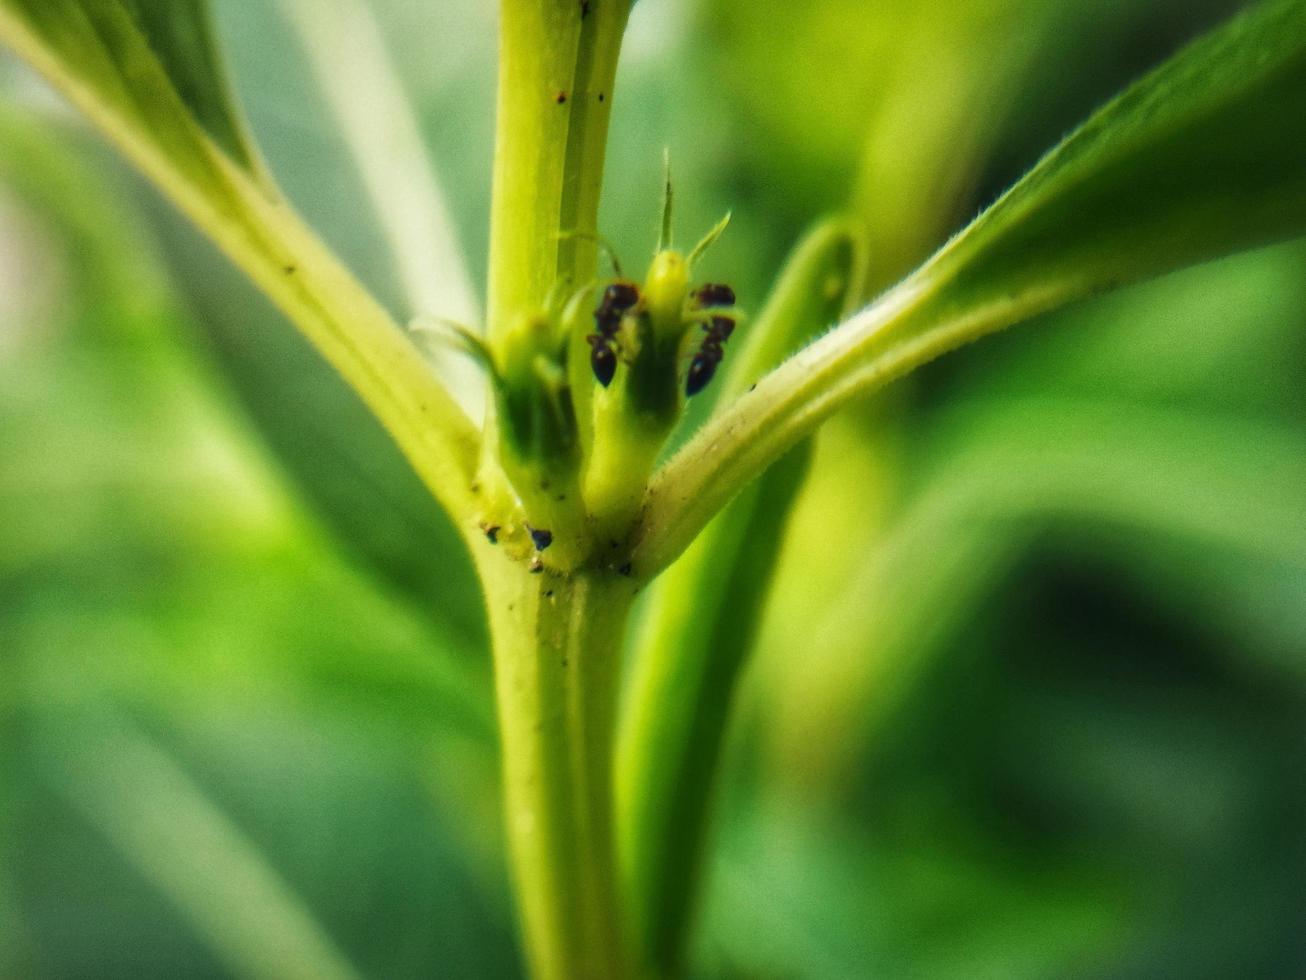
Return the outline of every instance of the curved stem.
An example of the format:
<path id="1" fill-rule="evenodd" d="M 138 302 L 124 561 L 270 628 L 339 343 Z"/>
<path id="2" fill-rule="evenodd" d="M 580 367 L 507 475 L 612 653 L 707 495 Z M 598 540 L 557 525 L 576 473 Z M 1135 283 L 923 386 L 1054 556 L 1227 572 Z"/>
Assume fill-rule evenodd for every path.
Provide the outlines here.
<path id="1" fill-rule="evenodd" d="M 99 35 L 54 30 L 60 8 L 0 4 L 0 40 L 50 81 L 143 174 L 267 296 L 341 374 L 388 431 L 435 496 L 455 520 L 466 520 L 473 511 L 472 481 L 480 436 L 423 360 L 412 341 L 257 170 L 252 171 L 225 153 L 190 115 L 147 43 L 121 11 L 106 5 L 95 14 L 102 29 L 113 30 L 112 43 L 88 40 Z M 117 79 L 109 69 L 131 71 Z"/>
<path id="2" fill-rule="evenodd" d="M 1233 252 L 1289 238 L 1306 231 L 1306 116 L 1297 111 L 1306 82 L 1306 0 L 1267 0 L 1196 42 L 1100 110 L 907 281 L 779 367 L 710 423 L 653 479 L 634 556 L 642 575 L 666 566 L 739 490 L 840 408 L 914 368 L 972 340 L 1077 300 Z"/>
<path id="3" fill-rule="evenodd" d="M 735 694 L 756 634 L 789 508 L 805 477 L 810 446 L 805 444 L 789 454 L 712 522 L 655 586 L 637 642 L 618 739 L 617 801 L 620 854 L 632 929 L 642 960 L 660 977 L 680 977 L 697 906 L 710 832 L 714 788 Z M 786 354 L 841 315 L 859 293 L 864 263 L 860 226 L 834 218 L 817 225 L 794 252 L 761 315 L 749 327 L 744 347 L 734 356 L 721 393 L 724 400 L 735 397 Z"/>

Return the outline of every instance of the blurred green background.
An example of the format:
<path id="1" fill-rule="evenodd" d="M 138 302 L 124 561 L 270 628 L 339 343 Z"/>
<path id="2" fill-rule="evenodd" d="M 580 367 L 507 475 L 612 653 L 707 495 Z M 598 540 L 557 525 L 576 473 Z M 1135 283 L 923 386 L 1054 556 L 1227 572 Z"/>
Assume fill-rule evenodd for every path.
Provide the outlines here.
<path id="1" fill-rule="evenodd" d="M 800 505 L 776 545 L 782 558 L 731 736 L 695 970 L 701 977 L 1298 977 L 1306 970 L 1306 246 L 1298 242 L 1229 259 L 1097 300 L 952 355 L 825 428 Z M 3 59 L 0 113 L 0 977 L 511 977 L 520 975 L 499 836 L 493 712 L 478 592 L 455 537 L 374 423 L 285 323 L 21 67 Z M 1240 4 L 1224 0 L 640 0 L 635 8 L 616 100 L 603 226 L 632 266 L 654 245 L 662 146 L 673 152 L 680 234 L 692 240 L 729 207 L 736 217 L 703 272 L 735 284 L 745 307 L 757 309 L 787 249 L 815 216 L 849 207 L 869 222 L 876 287 L 906 272 L 1098 104 Z M 272 166 L 300 209 L 398 316 L 406 310 L 385 238 L 288 19 L 273 1 L 213 0 L 238 87 Z M 494 5 L 378 0 L 371 5 L 437 166 L 477 282 L 483 285 L 493 124 Z"/>

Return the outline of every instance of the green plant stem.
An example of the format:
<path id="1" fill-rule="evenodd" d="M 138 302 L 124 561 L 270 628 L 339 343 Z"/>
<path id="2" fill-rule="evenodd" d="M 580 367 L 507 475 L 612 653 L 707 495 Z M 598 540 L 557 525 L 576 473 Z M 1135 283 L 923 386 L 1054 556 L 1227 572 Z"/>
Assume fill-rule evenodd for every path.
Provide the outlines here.
<path id="1" fill-rule="evenodd" d="M 709 835 L 712 798 L 735 693 L 753 644 L 790 506 L 805 478 L 811 446 L 805 442 L 784 457 L 717 516 L 654 588 L 638 638 L 619 737 L 617 776 L 618 845 L 632 931 L 643 965 L 657 977 L 680 977 L 695 913 Z M 838 318 L 859 293 L 865 261 L 860 226 L 833 218 L 816 226 L 795 251 L 764 310 L 748 331 L 723 383 L 720 399 L 728 404 L 790 351 Z"/>
<path id="2" fill-rule="evenodd" d="M 612 752 L 621 641 L 636 586 L 629 578 L 592 571 L 565 577 L 549 573 L 534 575 L 493 546 L 481 542 L 476 549 L 488 600 L 494 654 L 505 798 L 505 820 L 526 953 L 534 980 L 619 980 L 630 975 L 617 878 L 613 825 Z"/>
<path id="3" fill-rule="evenodd" d="M 680 578 L 721 583 L 706 594 L 690 597 L 677 588 L 662 594 L 643 631 L 630 700 L 624 709 L 617 769 L 619 848 L 630 919 L 644 967 L 653 977 L 668 978 L 682 976 L 687 943 L 696 916 L 718 770 L 737 687 L 753 645 L 776 559 L 778 531 L 807 473 L 811 444 L 806 442 L 786 456 L 719 515 L 676 563 Z"/>
<path id="4" fill-rule="evenodd" d="M 613 824 L 612 759 L 620 646 L 635 585 L 630 579 L 602 572 L 529 574 L 525 563 L 482 541 L 473 543 L 489 605 L 502 749 L 506 823 L 524 943 L 532 974 L 538 980 L 619 980 L 629 974 L 616 866 Z M 565 232 L 596 233 L 597 213 L 618 55 L 630 0 L 502 0 L 487 316 L 491 348 L 505 358 L 521 319 L 544 313 L 593 276 L 597 255 L 594 239 Z"/>
<path id="5" fill-rule="evenodd" d="M 595 240 L 581 236 L 561 237 L 561 232 L 595 232 L 617 60 L 630 5 L 628 0 L 502 0 L 501 9 L 499 71 L 491 232 L 488 318 L 492 343 L 500 343 L 516 316 L 543 310 L 556 285 L 574 289 L 592 277 L 597 255 Z"/>

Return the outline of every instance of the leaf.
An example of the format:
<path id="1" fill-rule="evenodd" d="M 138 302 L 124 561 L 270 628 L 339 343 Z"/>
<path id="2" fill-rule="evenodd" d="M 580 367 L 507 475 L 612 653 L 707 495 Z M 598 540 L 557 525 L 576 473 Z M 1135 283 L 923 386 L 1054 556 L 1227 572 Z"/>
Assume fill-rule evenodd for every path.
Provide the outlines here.
<path id="1" fill-rule="evenodd" d="M 1074 300 L 1218 256 L 1297 235 L 1306 229 L 1306 47 L 1306 0 L 1271 0 L 1195 43 L 1098 113 L 915 274 L 864 311 L 788 361 L 717 417 L 653 478 L 635 556 L 646 568 L 665 566 L 739 489 L 841 407 L 953 348 Z"/>
<path id="2" fill-rule="evenodd" d="M 215 260 L 193 236 L 176 234 L 160 250 L 144 231 L 121 182 L 97 168 L 84 143 L 0 104 L 0 182 L 7 183 L 69 242 L 68 253 L 79 265 L 75 275 L 61 282 L 63 290 L 95 289 L 85 304 L 98 310 L 94 325 L 117 348 L 122 342 L 116 322 L 129 312 L 138 321 L 129 328 L 146 342 L 136 356 L 158 358 L 172 348 L 176 303 L 158 251 L 183 272 L 186 305 L 199 316 L 199 329 L 251 419 L 302 496 L 355 561 L 408 600 L 408 606 L 439 627 L 453 655 L 479 656 L 485 648 L 483 607 L 478 586 L 455 527 L 430 502 L 430 496 L 393 443 L 338 376 L 293 332 L 277 329 L 271 309 L 229 269 Z"/>
<path id="3" fill-rule="evenodd" d="M 144 0 L 121 0 L 136 21 L 179 95 L 197 120 L 223 151 L 249 171 L 256 172 L 260 164 L 239 111 L 232 98 L 224 68 L 215 46 L 206 0 L 171 0 L 167 4 Z"/>
<path id="4" fill-rule="evenodd" d="M 362 397 L 445 507 L 461 516 L 471 513 L 470 478 L 478 436 L 431 372 L 407 336 L 290 209 L 249 166 L 252 155 L 222 90 L 200 0 L 163 10 L 144 2 L 127 4 L 127 0 L 0 0 L 0 39 L 47 77 L 296 324 Z"/>
<path id="5" fill-rule="evenodd" d="M 830 546 L 803 544 L 791 528 L 816 530 L 799 515 L 790 528 L 760 651 L 768 737 L 775 745 L 801 745 L 775 761 L 776 775 L 801 767 L 807 786 L 819 782 L 836 793 L 861 771 L 870 752 L 911 716 L 903 703 L 937 659 L 973 650 L 976 618 L 1009 595 L 1024 601 L 1039 578 L 1038 556 L 1086 553 L 1119 569 L 1147 614 L 1170 618 L 1214 641 L 1242 671 L 1272 669 L 1298 678 L 1306 563 L 1306 504 L 1296 486 L 1306 477 L 1299 418 L 1302 365 L 1295 354 L 1306 312 L 1304 241 L 1240 256 L 1116 293 L 1110 299 L 1060 314 L 1044 333 L 1000 338 L 927 382 L 947 389 L 905 420 L 910 451 L 900 463 L 873 449 L 843 469 L 847 451 L 817 467 L 802 504 L 815 520 L 835 520 L 854 465 L 894 468 L 903 501 L 890 516 L 849 534 L 860 560 L 852 572 L 830 559 L 840 575 L 837 589 L 813 580 L 813 565 Z M 790 650 L 809 643 L 823 651 L 820 672 L 791 658 Z M 1155 355 L 1195 334 L 1205 339 L 1168 359 Z M 1026 649 L 1006 632 L 997 647 Z M 1031 564 L 1036 570 L 1013 582 L 1013 568 Z M 869 494 L 863 485 L 856 499 L 863 509 Z M 842 433 L 843 419 L 821 439 Z"/>
<path id="6" fill-rule="evenodd" d="M 98 723 L 73 724 L 40 733 L 50 778 L 150 881 L 166 894 L 236 976 L 324 978 L 354 980 L 360 976 L 313 917 L 308 907 L 235 824 L 163 750 L 111 715 Z"/>
<path id="7" fill-rule="evenodd" d="M 44 220 L 52 223 L 78 268 L 60 281 L 67 302 L 97 310 L 93 326 L 118 351 L 128 333 L 144 340 L 135 357 L 164 358 L 186 326 L 174 329 L 178 300 L 158 252 L 178 271 L 186 307 L 197 314 L 202 335 L 255 425 L 300 493 L 355 561 L 407 599 L 409 607 L 438 626 L 451 651 L 480 657 L 485 648 L 483 605 L 475 577 L 456 533 L 390 439 L 335 372 L 296 333 L 276 328 L 275 315 L 232 268 L 222 266 L 192 235 L 174 234 L 160 249 L 148 235 L 116 171 L 104 172 L 83 141 L 0 103 L 0 179 Z M 164 231 L 180 231 L 176 222 L 164 222 Z M 136 322 L 127 326 L 118 322 L 130 314 Z M 71 293 L 90 290 L 84 301 Z M 185 360 L 188 377 L 195 367 Z"/>
<path id="8" fill-rule="evenodd" d="M 0 359 L 0 716 L 0 866 L 0 975 L 250 975 L 259 961 L 294 960 L 262 969 L 263 975 L 327 974 L 325 940 L 367 976 L 404 976 L 437 958 L 457 976 L 499 975 L 514 956 L 506 914 L 500 914 L 493 703 L 488 675 L 458 662 L 447 635 L 352 571 L 279 484 L 184 341 L 174 298 L 116 167 L 89 180 L 85 168 L 101 156 L 56 139 L 29 117 L 10 127 L 0 104 L 0 195 L 19 216 L 25 264 L 58 287 L 57 307 L 33 304 L 3 318 L 15 341 Z M 141 757 L 91 728 L 106 707 L 129 715 L 201 799 L 158 766 L 132 766 Z M 175 852 L 197 823 L 202 838 L 220 847 L 236 832 L 245 838 L 245 853 Z M 176 817 L 181 825 L 156 833 L 151 805 Z M 53 784 L 88 810 L 85 819 L 43 788 Z M 225 914 L 233 888 L 250 884 L 238 914 Z M 361 902 L 386 929 L 356 923 Z M 234 965 L 224 971 L 192 932 Z M 481 846 L 467 858 L 453 850 L 459 840 Z M 26 736 L 39 725 L 56 745 Z M 274 881 L 251 863 L 261 854 Z M 183 791 L 159 802 L 155 789 Z M 306 925 L 295 904 L 321 925 Z"/>
<path id="9" fill-rule="evenodd" d="M 160 157 L 176 175 L 214 195 L 227 196 L 224 180 L 205 138 L 206 133 L 239 165 L 247 170 L 251 152 L 218 76 L 203 5 L 189 0 L 140 16 L 140 9 L 149 5 L 130 0 L 5 0 L 0 6 L 0 40 L 66 91 L 71 99 L 117 140 L 131 144 L 131 149 Z"/>

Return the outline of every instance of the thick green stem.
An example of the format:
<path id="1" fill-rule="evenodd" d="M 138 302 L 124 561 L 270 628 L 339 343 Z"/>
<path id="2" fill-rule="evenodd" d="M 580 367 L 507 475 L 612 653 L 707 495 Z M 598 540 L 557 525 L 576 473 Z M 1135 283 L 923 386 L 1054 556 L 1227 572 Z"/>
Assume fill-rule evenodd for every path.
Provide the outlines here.
<path id="1" fill-rule="evenodd" d="M 630 6 L 627 0 L 502 0 L 501 11 L 499 78 L 490 261 L 489 320 L 492 341 L 502 337 L 516 315 L 542 310 L 556 285 L 576 289 L 592 276 L 597 258 L 594 239 L 561 232 L 595 232 L 618 53 Z"/>
<path id="2" fill-rule="evenodd" d="M 601 572 L 531 574 L 509 547 L 474 542 L 488 602 L 494 653 L 505 787 L 506 825 L 526 951 L 535 980 L 620 980 L 630 972 L 617 878 L 613 825 L 612 759 L 620 643 L 635 588 L 632 580 Z M 592 236 L 595 232 L 616 65 L 631 0 L 502 0 L 488 307 L 489 344 L 502 361 L 511 354 L 515 324 L 552 309 L 595 274 L 596 248 Z M 567 542 L 581 535 L 564 532 L 556 515 L 546 518 L 558 540 L 547 557 L 563 558 Z"/>
<path id="3" fill-rule="evenodd" d="M 613 824 L 612 755 L 620 646 L 635 586 L 628 578 L 596 572 L 573 575 L 534 574 L 483 542 L 477 549 L 487 593 L 494 652 L 505 791 L 505 819 L 526 952 L 535 980 L 620 980 L 630 973 L 617 879 Z"/>

